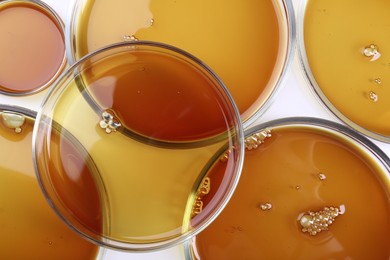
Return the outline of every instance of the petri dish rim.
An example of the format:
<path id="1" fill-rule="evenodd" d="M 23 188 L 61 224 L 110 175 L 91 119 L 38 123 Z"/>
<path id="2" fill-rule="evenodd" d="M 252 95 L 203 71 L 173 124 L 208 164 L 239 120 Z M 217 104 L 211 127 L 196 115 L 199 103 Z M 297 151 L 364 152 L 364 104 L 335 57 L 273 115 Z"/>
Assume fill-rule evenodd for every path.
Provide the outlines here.
<path id="1" fill-rule="evenodd" d="M 60 85 L 61 81 L 68 82 L 72 80 L 67 78 L 77 76 L 78 72 L 78 67 L 91 59 L 96 55 L 118 48 L 127 48 L 131 50 L 136 50 L 138 46 L 142 46 L 162 48 L 170 51 L 177 55 L 182 56 L 192 61 L 205 70 L 208 75 L 216 81 L 223 92 L 233 110 L 235 123 L 233 127 L 235 135 L 234 141 L 229 141 L 235 144 L 233 148 L 237 151 L 238 157 L 234 165 L 234 171 L 233 178 L 229 178 L 229 189 L 225 191 L 223 197 L 219 200 L 218 207 L 203 221 L 197 227 L 183 233 L 177 237 L 170 238 L 162 241 L 146 243 L 129 243 L 107 237 L 104 234 L 101 239 L 97 239 L 81 231 L 73 225 L 71 221 L 64 217 L 60 210 L 51 199 L 48 190 L 52 187 L 45 187 L 42 180 L 41 174 L 48 174 L 46 173 L 40 173 L 38 164 L 37 143 L 40 133 L 40 121 L 52 120 L 46 116 L 44 110 L 52 111 L 56 101 L 50 100 L 58 98 L 58 92 L 62 92 L 67 85 L 57 88 L 55 84 L 49 91 L 45 97 L 38 111 L 34 127 L 33 136 L 33 159 L 34 165 L 42 190 L 54 211 L 73 229 L 81 235 L 94 243 L 107 248 L 130 252 L 147 252 L 159 250 L 171 247 L 180 244 L 194 236 L 200 232 L 216 218 L 228 202 L 234 191 L 238 183 L 243 164 L 244 152 L 243 138 L 244 134 L 239 112 L 230 93 L 218 76 L 206 65 L 194 56 L 180 49 L 173 46 L 161 43 L 149 41 L 139 41 L 135 42 L 122 42 L 106 46 L 91 53 L 85 56 L 68 68 L 55 83 Z M 173 147 L 181 149 L 186 148 L 189 144 L 193 147 L 198 147 L 210 143 L 206 140 L 202 140 L 188 143 L 176 143 Z M 57 124 L 54 120 L 52 124 Z M 156 145 L 154 142 L 149 144 Z"/>
<path id="2" fill-rule="evenodd" d="M 30 4 L 35 5 L 42 10 L 43 14 L 50 18 L 56 26 L 63 37 L 65 50 L 63 54 L 63 58 L 61 63 L 54 75 L 44 84 L 30 91 L 19 91 L 15 92 L 2 90 L 0 88 L 0 93 L 5 95 L 12 96 L 27 96 L 35 94 L 40 92 L 50 87 L 62 73 L 66 67 L 68 63 L 66 52 L 65 33 L 65 25 L 61 18 L 51 6 L 40 0 L 5 0 L 0 2 L 0 6 L 4 4 L 11 4 L 26 3 Z"/>
<path id="3" fill-rule="evenodd" d="M 304 38 L 304 28 L 306 5 L 309 0 L 300 0 L 298 6 L 297 17 L 296 21 L 297 29 L 297 40 L 298 58 L 302 74 L 308 84 L 308 87 L 317 100 L 321 105 L 330 115 L 339 120 L 345 124 L 366 136 L 385 143 L 390 143 L 390 136 L 383 135 L 372 131 L 359 125 L 351 120 L 340 111 L 326 96 L 322 90 L 320 86 L 316 80 L 314 75 L 310 67 L 306 53 Z"/>
<path id="4" fill-rule="evenodd" d="M 282 88 L 285 75 L 291 64 L 295 53 L 296 31 L 295 13 L 292 0 L 272 0 L 278 18 L 279 30 L 279 38 L 281 39 L 279 43 L 279 52 L 276 59 L 276 63 L 273 70 L 270 81 L 268 82 L 264 92 L 269 92 L 264 99 L 260 101 L 258 100 L 240 115 L 244 129 L 248 127 L 261 117 L 270 106 L 276 97 L 281 88 Z M 77 51 L 77 41 L 75 32 L 81 10 L 85 4 L 86 0 L 71 0 L 68 14 L 66 19 L 65 34 L 66 53 L 68 61 L 71 64 L 75 63 L 78 59 L 76 55 Z M 273 85 L 269 85 L 271 81 Z"/>
<path id="5" fill-rule="evenodd" d="M 0 114 L 4 113 L 9 113 L 19 115 L 21 115 L 27 119 L 32 121 L 35 122 L 37 114 L 38 113 L 34 110 L 33 110 L 23 107 L 15 105 L 5 104 L 1 104 L 0 102 Z M 103 260 L 105 257 L 107 250 L 103 247 L 102 247 L 95 243 L 99 248 L 98 252 L 95 259 L 98 260 Z M 46 198 L 46 195 L 44 199 L 48 204 L 48 207 L 52 208 L 52 204 L 51 206 L 50 203 Z M 75 232 L 79 237 L 83 238 L 78 232 L 73 229 L 72 228 L 72 232 Z M 61 216 L 59 219 L 66 224 L 66 222 Z M 39 187 L 40 186 L 40 190 L 42 187 L 39 185 L 42 183 L 38 182 Z M 89 241 L 92 242 L 94 241 Z"/>
<path id="6" fill-rule="evenodd" d="M 373 142 L 365 136 L 342 124 L 330 120 L 313 117 L 295 116 L 293 117 L 288 117 L 271 120 L 257 125 L 245 130 L 245 138 L 249 137 L 266 129 L 281 128 L 287 127 L 293 129 L 308 129 L 332 135 L 343 140 L 347 146 L 356 146 L 356 149 L 361 150 L 373 159 L 373 163 L 377 164 L 390 179 L 390 157 L 384 152 Z M 197 260 L 193 248 L 196 246 L 194 241 L 196 236 L 184 243 L 184 254 L 186 260 Z M 390 182 L 388 178 L 387 188 L 390 186 Z"/>

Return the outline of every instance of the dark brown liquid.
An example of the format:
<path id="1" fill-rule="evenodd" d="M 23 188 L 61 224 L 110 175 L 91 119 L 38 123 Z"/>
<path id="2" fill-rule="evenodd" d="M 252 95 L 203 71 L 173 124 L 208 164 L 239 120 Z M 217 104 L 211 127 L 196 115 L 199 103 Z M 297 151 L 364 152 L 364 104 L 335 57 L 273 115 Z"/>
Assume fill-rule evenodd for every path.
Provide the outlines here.
<path id="1" fill-rule="evenodd" d="M 108 109 L 112 110 L 126 127 L 148 138 L 153 139 L 173 141 L 190 141 L 208 138 L 226 131 L 233 123 L 232 107 L 224 97 L 220 87 L 197 68 L 189 66 L 185 61 L 159 53 L 148 51 L 137 51 L 130 55 L 125 53 L 116 55 L 108 60 L 95 63 L 93 69 L 84 72 L 85 82 L 90 83 L 87 89 L 98 103 L 102 110 Z"/>
<path id="2" fill-rule="evenodd" d="M 1 114 L 0 117 L 0 228 L 1 232 L 0 241 L 0 259 L 78 259 L 82 260 L 87 259 L 95 259 L 99 250 L 98 247 L 83 239 L 64 224 L 49 206 L 43 195 L 36 178 L 32 164 L 31 145 L 31 137 L 33 125 L 33 120 L 29 118 L 22 127 L 22 133 L 18 134 L 1 123 Z M 82 194 L 76 199 L 93 212 L 95 205 L 92 201 L 83 201 Z M 86 185 L 79 187 L 83 189 Z"/>
<path id="3" fill-rule="evenodd" d="M 96 55 L 82 63 L 77 69 L 80 74 L 75 78 L 73 72 L 59 87 L 58 96 L 53 95 L 44 108 L 44 115 L 39 125 L 40 131 L 37 140 L 38 163 L 41 174 L 50 173 L 44 185 L 52 189 L 50 197 L 61 197 L 54 204 L 65 204 L 72 211 L 64 216 L 78 228 L 101 240 L 95 233 L 100 234 L 99 220 L 95 223 L 94 217 L 100 210 L 97 206 L 101 204 L 103 215 L 103 232 L 102 236 L 133 245 L 151 243 L 181 236 L 188 231 L 189 214 L 190 200 L 207 163 L 223 147 L 237 145 L 237 128 L 232 124 L 237 122 L 239 117 L 220 86 L 196 66 L 190 66 L 185 58 L 176 58 L 149 46 L 144 45 L 130 46 L 125 45 Z M 68 159 L 67 135 L 63 134 L 59 139 L 53 133 L 52 126 L 46 122 L 50 118 L 53 124 L 62 126 L 88 154 L 96 169 L 86 173 L 79 181 L 74 181 L 74 173 L 83 172 L 82 167 L 88 164 L 88 157 L 75 146 L 78 153 L 70 152 L 75 158 Z M 229 158 L 229 166 L 224 173 L 226 184 L 215 197 L 224 195 L 224 189 L 237 175 L 238 149 Z M 109 110 L 127 129 L 122 126 L 116 131 L 108 133 L 106 128 L 101 126 L 103 110 Z M 141 140 L 127 134 L 126 129 L 143 136 Z M 92 209 L 84 209 L 83 204 L 90 201 Z M 74 169 L 70 171 L 65 167 L 70 164 Z M 80 201 L 79 197 L 89 198 Z M 209 215 L 216 209 L 212 207 Z M 83 212 L 76 211 L 79 207 Z M 68 142 L 74 140 L 68 137 Z"/>
<path id="4" fill-rule="evenodd" d="M 50 159 L 47 166 L 50 177 L 53 187 L 56 191 L 59 201 L 65 205 L 70 215 L 78 220 L 81 225 L 81 232 L 85 227 L 89 231 L 95 234 L 94 238 L 99 240 L 102 233 L 103 223 L 102 201 L 100 198 L 100 192 L 98 188 L 96 179 L 97 173 L 91 171 L 95 170 L 91 161 L 87 153 L 73 143 L 73 145 L 66 136 L 59 136 L 57 131 L 53 131 L 51 136 L 50 151 L 47 155 Z"/>
<path id="5" fill-rule="evenodd" d="M 272 137 L 257 149 L 246 153 L 243 171 L 239 184 L 230 202 L 218 218 L 205 230 L 198 235 L 195 241 L 196 255 L 194 259 L 355 259 L 390 259 L 390 238 L 389 173 L 378 168 L 369 156 L 349 143 L 316 131 L 288 129 L 275 129 Z M 329 229 L 312 236 L 302 231 L 297 219 L 301 213 L 321 210 L 327 206 L 338 206 L 345 205 L 345 213 L 337 217 Z M 221 168 L 218 164 L 210 175 L 211 183 L 219 181 L 212 176 L 218 176 Z M 261 210 L 260 205 L 268 202 L 272 204 L 272 208 L 268 210 Z M 319 173 L 325 174 L 326 180 L 319 180 Z"/>
<path id="6" fill-rule="evenodd" d="M 84 55 L 106 45 L 124 40 L 123 35 L 133 35 L 140 40 L 149 40 L 171 44 L 189 52 L 199 58 L 211 67 L 223 80 L 231 92 L 240 111 L 243 115 L 243 121 L 247 119 L 263 105 L 272 92 L 283 68 L 285 62 L 287 33 L 284 9 L 280 1 L 253 1 L 249 2 L 216 0 L 210 1 L 204 0 L 150 1 L 116 0 L 115 4 L 102 0 L 89 0 L 84 2 L 79 21 L 75 27 L 75 38 L 76 59 L 80 59 Z"/>

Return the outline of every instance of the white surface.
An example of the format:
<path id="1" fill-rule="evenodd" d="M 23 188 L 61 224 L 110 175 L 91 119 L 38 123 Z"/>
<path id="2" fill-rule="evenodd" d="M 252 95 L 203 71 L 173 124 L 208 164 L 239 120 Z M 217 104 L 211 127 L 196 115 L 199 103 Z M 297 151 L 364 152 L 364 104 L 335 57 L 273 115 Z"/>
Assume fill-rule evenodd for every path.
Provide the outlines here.
<path id="1" fill-rule="evenodd" d="M 340 122 L 334 116 L 323 107 L 311 91 L 304 77 L 298 62 L 297 52 L 295 50 L 294 59 L 282 83 L 282 85 L 273 102 L 269 108 L 253 125 L 270 120 L 284 117 L 299 116 L 305 116 L 318 117 Z M 137 259 L 146 260 L 151 259 L 184 260 L 184 254 L 183 245 L 164 250 L 150 253 L 127 253 L 108 250 L 104 259 Z M 35 110 L 39 108 L 43 97 L 47 91 L 28 97 L 11 97 L 0 95 L 0 103 L 17 105 L 29 108 Z M 64 21 L 66 21 L 69 0 L 43 0 L 48 4 L 59 14 Z M 390 144 L 373 141 L 384 151 L 390 156 Z M 294 4 L 300 0 L 293 0 Z"/>

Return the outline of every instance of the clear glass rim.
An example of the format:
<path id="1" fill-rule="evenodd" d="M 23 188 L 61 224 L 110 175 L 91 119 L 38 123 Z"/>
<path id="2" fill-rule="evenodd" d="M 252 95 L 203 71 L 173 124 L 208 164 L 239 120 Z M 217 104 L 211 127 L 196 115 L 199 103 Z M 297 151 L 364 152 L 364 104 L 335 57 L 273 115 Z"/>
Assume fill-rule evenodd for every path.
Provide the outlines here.
<path id="1" fill-rule="evenodd" d="M 5 0 L 0 2 L 0 6 L 4 4 L 30 3 L 31 4 L 36 5 L 47 13 L 47 15 L 52 17 L 64 39 L 64 44 L 65 50 L 63 54 L 63 58 L 61 63 L 54 75 L 44 84 L 30 91 L 13 92 L 9 91 L 0 90 L 0 93 L 5 95 L 12 96 L 27 96 L 35 94 L 40 92 L 50 87 L 61 74 L 67 65 L 66 45 L 65 40 L 65 26 L 60 16 L 56 13 L 54 9 L 44 2 L 39 0 Z"/>
<path id="2" fill-rule="evenodd" d="M 149 41 L 137 41 L 135 42 L 121 42 L 106 46 L 91 53 L 85 56 L 72 65 L 57 81 L 56 84 L 66 79 L 69 75 L 73 75 L 81 64 L 99 54 L 112 49 L 125 47 L 150 46 L 166 49 L 184 56 L 203 68 L 217 82 L 223 93 L 230 103 L 229 104 L 233 110 L 235 123 L 233 127 L 235 132 L 235 150 L 237 151 L 238 157 L 235 163 L 234 172 L 233 176 L 229 182 L 229 189 L 225 191 L 223 196 L 219 201 L 218 206 L 206 220 L 201 222 L 196 228 L 183 233 L 177 237 L 167 239 L 159 242 L 141 243 L 130 243 L 119 241 L 109 238 L 104 237 L 98 240 L 93 238 L 79 230 L 68 220 L 61 214 L 61 210 L 55 205 L 52 202 L 46 187 L 44 187 L 39 171 L 37 148 L 37 141 L 39 133 L 39 122 L 45 118 L 44 112 L 45 108 L 51 100 L 51 96 L 55 94 L 59 90 L 54 87 L 49 90 L 44 99 L 39 109 L 37 114 L 33 132 L 33 137 L 32 146 L 34 167 L 44 194 L 49 203 L 59 217 L 71 228 L 87 239 L 101 246 L 117 250 L 132 252 L 148 252 L 155 251 L 171 247 L 183 243 L 203 230 L 207 226 L 219 215 L 230 199 L 238 183 L 243 165 L 244 155 L 244 132 L 238 109 L 230 93 L 226 87 L 216 74 L 206 65 L 201 61 L 192 55 L 180 49 L 173 46 L 161 43 Z"/>
<path id="3" fill-rule="evenodd" d="M 271 0 L 277 9 L 277 16 L 280 16 L 278 22 L 280 26 L 279 35 L 283 36 L 279 47 L 282 51 L 278 54 L 277 61 L 277 70 L 274 70 L 275 75 L 271 76 L 275 78 L 270 94 L 267 95 L 262 103 L 257 106 L 257 109 L 247 109 L 250 110 L 245 112 L 242 114 L 249 113 L 245 117 L 241 115 L 243 126 L 245 128 L 254 123 L 261 115 L 265 113 L 272 103 L 280 89 L 285 78 L 286 73 L 289 68 L 293 58 L 295 50 L 296 32 L 295 12 L 293 7 L 292 0 Z M 86 0 L 71 0 L 71 2 L 67 17 L 65 31 L 65 40 L 68 60 L 70 64 L 77 62 L 76 53 L 76 38 L 74 30 L 78 19 L 78 11 Z"/>
<path id="4" fill-rule="evenodd" d="M 23 107 L 14 105 L 2 104 L 0 104 L 0 112 L 14 112 L 22 115 L 27 117 L 35 122 L 37 114 L 37 112 L 33 110 Z M 98 247 L 99 246 L 99 251 L 95 259 L 97 260 L 101 260 L 105 258 L 104 257 L 106 253 L 106 249 L 97 244 L 95 243 Z M 47 202 L 48 202 L 46 198 L 45 196 L 46 203 Z M 39 185 L 41 189 L 40 182 L 39 184 Z M 61 217 L 60 219 L 63 221 L 63 220 Z M 80 236 L 80 234 L 76 234 L 79 236 Z M 51 208 L 51 205 L 47 205 L 50 206 Z"/>
<path id="5" fill-rule="evenodd" d="M 372 131 L 357 124 L 351 120 L 337 109 L 332 103 L 326 96 L 321 89 L 321 88 L 316 80 L 312 71 L 309 65 L 308 58 L 306 54 L 306 51 L 304 39 L 304 25 L 306 6 L 308 0 L 301 0 L 299 3 L 297 15 L 297 42 L 299 63 L 304 77 L 308 84 L 311 91 L 316 98 L 325 110 L 331 113 L 335 117 L 345 124 L 366 136 L 385 143 L 390 143 L 390 136 L 383 135 Z"/>
<path id="6" fill-rule="evenodd" d="M 307 127 L 313 129 L 318 129 L 331 132 L 343 137 L 355 144 L 361 146 L 364 150 L 375 158 L 375 162 L 381 165 L 390 177 L 390 158 L 373 142 L 363 135 L 344 125 L 325 119 L 313 117 L 287 117 L 285 118 L 281 118 L 262 123 L 245 130 L 245 137 L 248 137 L 256 133 L 266 129 L 271 129 L 277 127 Z M 195 260 L 192 253 L 195 245 L 194 238 L 184 242 L 184 254 L 186 260 Z"/>
<path id="7" fill-rule="evenodd" d="M 277 0 L 277 3 L 281 9 L 282 14 L 284 19 L 286 19 L 286 24 L 283 25 L 287 31 L 284 38 L 286 38 L 284 43 L 281 43 L 281 45 L 285 44 L 285 49 L 282 56 L 284 56 L 281 62 L 282 63 L 279 74 L 273 87 L 272 91 L 265 101 L 261 107 L 260 107 L 251 115 L 243 122 L 244 128 L 245 129 L 251 125 L 268 110 L 274 100 L 281 89 L 286 76 L 287 72 L 290 68 L 292 63 L 295 51 L 296 39 L 296 25 L 295 12 L 292 0 Z M 282 34 L 282 32 L 279 33 Z"/>

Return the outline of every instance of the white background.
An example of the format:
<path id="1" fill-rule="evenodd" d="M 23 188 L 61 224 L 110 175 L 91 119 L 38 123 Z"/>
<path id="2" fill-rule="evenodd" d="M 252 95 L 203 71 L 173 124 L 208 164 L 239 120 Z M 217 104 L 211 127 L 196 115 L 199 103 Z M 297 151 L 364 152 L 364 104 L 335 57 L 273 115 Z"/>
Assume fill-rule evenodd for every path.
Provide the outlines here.
<path id="1" fill-rule="evenodd" d="M 253 125 L 274 119 L 295 116 L 303 116 L 318 117 L 339 122 L 332 114 L 325 109 L 311 90 L 304 76 L 298 61 L 297 51 L 295 49 L 292 63 L 288 70 L 280 88 L 270 107 L 266 111 Z M 184 250 L 182 245 L 161 251 L 149 253 L 127 253 L 108 250 L 105 255 L 104 259 L 139 259 L 143 260 L 152 259 L 184 260 Z M 34 110 L 38 110 L 42 100 L 47 91 L 42 92 L 28 97 L 11 97 L 0 95 L 0 103 L 5 104 L 17 105 L 29 108 Z M 70 5 L 70 0 L 42 0 L 51 6 L 60 16 L 65 23 L 67 12 Z M 390 145 L 373 140 L 373 142 L 390 156 Z M 295 7 L 298 0 L 293 0 Z"/>

